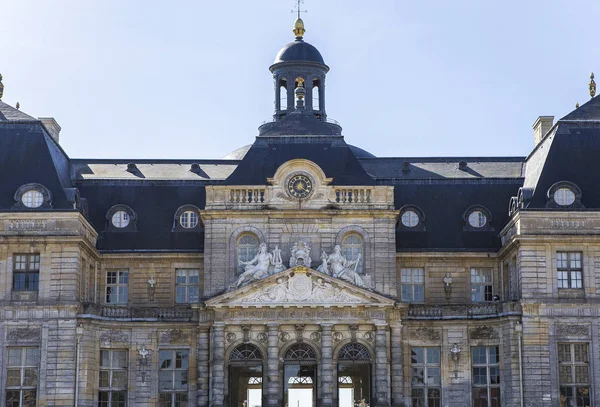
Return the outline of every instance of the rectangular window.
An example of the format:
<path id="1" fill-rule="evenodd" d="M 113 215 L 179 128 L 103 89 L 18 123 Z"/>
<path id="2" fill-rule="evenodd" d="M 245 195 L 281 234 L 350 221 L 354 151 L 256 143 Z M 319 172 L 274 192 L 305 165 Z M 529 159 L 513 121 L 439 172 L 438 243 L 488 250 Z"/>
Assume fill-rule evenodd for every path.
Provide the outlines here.
<path id="1" fill-rule="evenodd" d="M 125 407 L 127 404 L 127 392 L 128 354 L 128 350 L 117 350 L 101 349 L 100 354 L 99 389 L 98 402 L 98 407 Z"/>
<path id="2" fill-rule="evenodd" d="M 411 348 L 411 388 L 412 406 L 421 407 L 441 407 L 441 376 L 440 349 L 432 347 L 427 348 L 423 347 Z"/>
<path id="3" fill-rule="evenodd" d="M 114 271 L 106 271 L 106 304 L 127 304 L 128 300 L 128 270 L 118 270 Z"/>
<path id="4" fill-rule="evenodd" d="M 499 351 L 499 347 L 495 346 L 489 347 L 475 347 L 471 348 L 472 365 L 472 393 L 473 407 L 501 407 L 500 384 Z"/>
<path id="5" fill-rule="evenodd" d="M 39 284 L 40 254 L 15 254 L 13 277 L 13 291 L 38 291 Z"/>
<path id="6" fill-rule="evenodd" d="M 159 350 L 159 407 L 187 407 L 188 399 L 189 350 Z"/>
<path id="7" fill-rule="evenodd" d="M 195 269 L 176 269 L 176 303 L 197 303 L 199 299 L 199 270 Z"/>
<path id="8" fill-rule="evenodd" d="M 586 407 L 591 405 L 590 392 L 589 359 L 588 343 L 558 343 L 558 350 L 559 375 L 560 397 L 560 406 Z"/>
<path id="9" fill-rule="evenodd" d="M 492 269 L 486 268 L 481 269 L 471 268 L 471 298 L 472 302 L 481 302 L 492 301 L 493 296 L 492 285 L 493 287 Z"/>
<path id="10" fill-rule="evenodd" d="M 557 266 L 558 288 L 575 288 L 579 289 L 582 288 L 582 252 L 557 252 Z"/>
<path id="11" fill-rule="evenodd" d="M 8 357 L 6 381 L 6 407 L 35 407 L 37 404 L 38 367 L 40 357 L 38 348 L 32 347 L 8 347 Z"/>
<path id="12" fill-rule="evenodd" d="M 410 268 L 408 269 L 401 269 L 401 297 L 402 301 L 411 302 L 424 302 L 424 270 L 421 268 Z"/>

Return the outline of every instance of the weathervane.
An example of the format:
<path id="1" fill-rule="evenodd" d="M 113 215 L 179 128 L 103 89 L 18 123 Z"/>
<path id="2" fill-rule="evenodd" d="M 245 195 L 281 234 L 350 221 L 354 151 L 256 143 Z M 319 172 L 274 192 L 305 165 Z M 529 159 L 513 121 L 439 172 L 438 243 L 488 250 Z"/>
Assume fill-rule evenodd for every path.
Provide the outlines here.
<path id="1" fill-rule="evenodd" d="M 300 13 L 305 13 L 309 12 L 307 10 L 303 10 L 301 9 L 301 5 L 304 4 L 304 0 L 294 0 L 295 5 L 291 12 L 292 13 L 296 12 L 299 19 L 300 17 Z"/>

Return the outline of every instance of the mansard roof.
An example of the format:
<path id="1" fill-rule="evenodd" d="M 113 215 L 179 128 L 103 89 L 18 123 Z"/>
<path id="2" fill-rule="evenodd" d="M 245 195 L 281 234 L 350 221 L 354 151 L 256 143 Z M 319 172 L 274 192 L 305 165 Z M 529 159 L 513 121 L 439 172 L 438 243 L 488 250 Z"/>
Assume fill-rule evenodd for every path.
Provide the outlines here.
<path id="1" fill-rule="evenodd" d="M 15 108 L 5 103 L 0 100 L 0 122 L 38 122 L 39 120 L 34 118 Z"/>

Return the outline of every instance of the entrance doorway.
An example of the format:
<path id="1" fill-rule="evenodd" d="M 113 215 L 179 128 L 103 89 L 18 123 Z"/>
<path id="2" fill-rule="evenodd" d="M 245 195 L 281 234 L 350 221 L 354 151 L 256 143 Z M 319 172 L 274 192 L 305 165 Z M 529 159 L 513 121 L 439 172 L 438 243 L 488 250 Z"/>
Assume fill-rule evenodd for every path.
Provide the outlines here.
<path id="1" fill-rule="evenodd" d="M 369 351 L 365 346 L 358 343 L 348 343 L 341 348 L 338 357 L 338 403 L 339 407 L 369 407 L 372 405 L 371 394 L 371 359 Z"/>
<path id="2" fill-rule="evenodd" d="M 317 358 L 315 350 L 309 345 L 302 343 L 291 346 L 286 353 L 284 359 L 284 406 L 291 407 L 316 407 L 317 363 Z"/>
<path id="3" fill-rule="evenodd" d="M 263 365 L 262 355 L 259 349 L 255 346 L 251 344 L 241 344 L 232 351 L 230 358 L 229 371 L 229 383 L 230 407 L 262 407 L 263 389 Z"/>

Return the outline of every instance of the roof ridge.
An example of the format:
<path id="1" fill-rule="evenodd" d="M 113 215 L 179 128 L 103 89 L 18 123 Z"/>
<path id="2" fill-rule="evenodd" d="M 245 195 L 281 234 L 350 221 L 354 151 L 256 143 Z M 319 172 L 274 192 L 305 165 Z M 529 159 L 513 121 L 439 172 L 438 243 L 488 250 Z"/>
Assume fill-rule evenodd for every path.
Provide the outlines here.
<path id="1" fill-rule="evenodd" d="M 32 122 L 30 121 L 40 122 L 40 120 L 33 117 L 23 112 L 0 100 L 0 122 L 10 122 L 14 121 L 19 122 L 27 121 Z"/>

